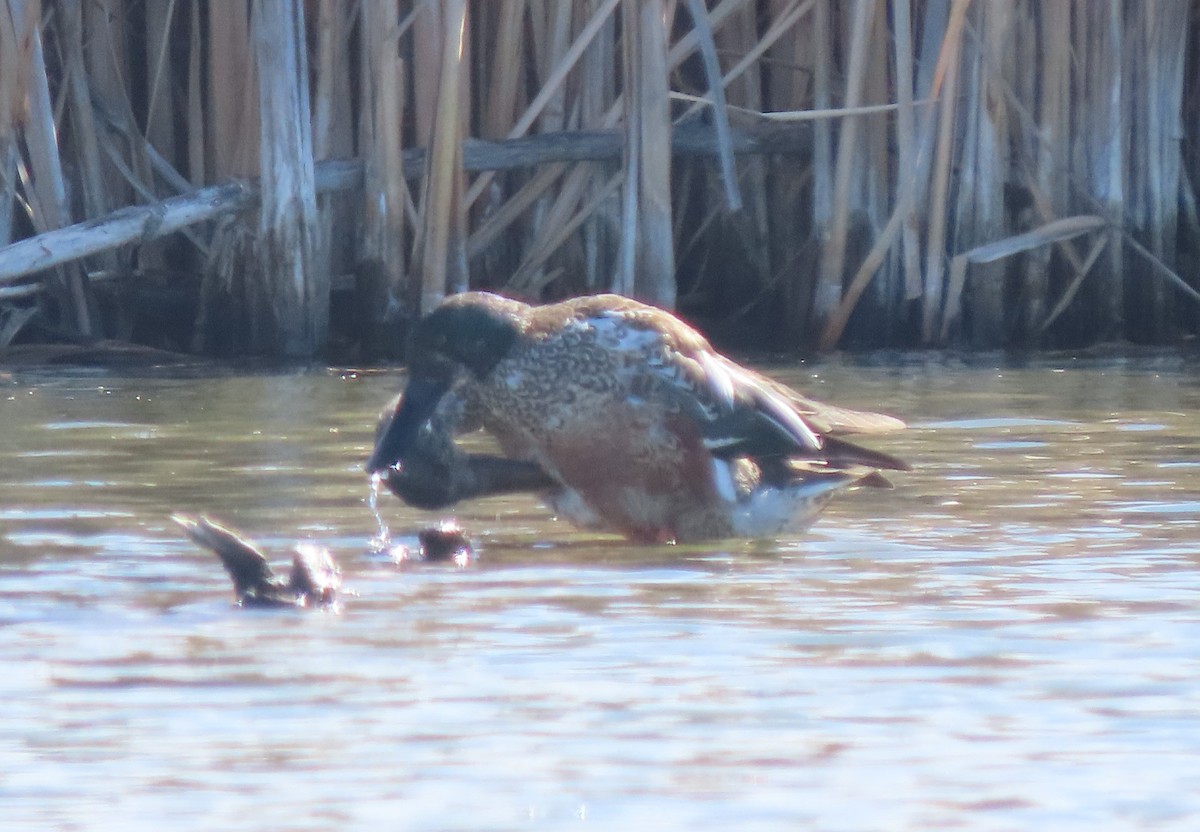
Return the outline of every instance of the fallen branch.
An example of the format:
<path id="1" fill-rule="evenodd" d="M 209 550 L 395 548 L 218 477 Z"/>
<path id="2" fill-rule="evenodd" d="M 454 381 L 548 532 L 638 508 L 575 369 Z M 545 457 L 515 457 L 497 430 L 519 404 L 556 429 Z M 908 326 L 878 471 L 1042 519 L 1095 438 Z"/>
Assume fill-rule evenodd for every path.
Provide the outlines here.
<path id="1" fill-rule="evenodd" d="M 149 242 L 195 224 L 256 207 L 260 198 L 257 181 L 217 184 L 150 205 L 126 207 L 103 217 L 40 234 L 0 249 L 0 285 L 16 282 L 27 275 L 127 244 Z M 466 140 L 463 144 L 463 166 L 467 172 L 511 170 L 558 162 L 620 161 L 624 139 L 621 131 L 568 131 L 500 141 Z M 771 125 L 762 127 L 733 129 L 730 138 L 734 154 L 808 154 L 811 145 L 808 127 Z M 315 186 L 319 194 L 361 187 L 362 164 L 354 160 L 330 160 L 315 164 Z M 678 126 L 672 134 L 672 153 L 676 156 L 718 156 L 718 139 L 712 126 L 694 123 Z M 425 149 L 417 148 L 405 151 L 403 161 L 405 178 L 418 180 L 425 170 Z"/>
<path id="2" fill-rule="evenodd" d="M 100 218 L 54 230 L 14 243 L 0 250 L 0 284 L 12 283 L 27 275 L 133 242 L 148 242 L 197 223 L 212 219 L 223 214 L 239 212 L 257 204 L 257 190 L 248 184 L 233 182 L 202 189 L 191 194 L 171 198 L 153 205 L 128 207 Z"/>

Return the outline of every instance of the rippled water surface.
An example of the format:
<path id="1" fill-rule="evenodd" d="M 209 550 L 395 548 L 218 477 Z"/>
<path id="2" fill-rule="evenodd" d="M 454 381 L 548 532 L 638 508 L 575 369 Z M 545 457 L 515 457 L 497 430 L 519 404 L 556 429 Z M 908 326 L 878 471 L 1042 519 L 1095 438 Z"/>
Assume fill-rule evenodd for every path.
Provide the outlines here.
<path id="1" fill-rule="evenodd" d="M 892 489 L 844 495 L 807 536 L 702 547 L 645 547 L 570 531 L 528 498 L 491 500 L 463 506 L 457 515 L 479 543 L 483 557 L 471 568 L 395 564 L 367 550 L 376 529 L 362 468 L 378 408 L 402 385 L 400 374 L 202 375 L 16 371 L 0 381 L 0 822 L 4 829 L 212 830 L 601 828 L 606 829 L 1200 829 L 1200 373 L 1191 359 L 1158 353 L 1131 357 L 1045 358 L 1017 367 L 991 359 L 870 358 L 767 369 L 819 398 L 897 413 L 912 429 L 871 443 L 914 462 Z M 184 539 L 167 517 L 174 510 L 205 511 L 245 530 L 284 559 L 291 542 L 311 537 L 332 549 L 353 592 L 341 613 L 239 610 L 216 559 Z M 384 500 L 384 517 L 401 538 L 437 518 Z"/>

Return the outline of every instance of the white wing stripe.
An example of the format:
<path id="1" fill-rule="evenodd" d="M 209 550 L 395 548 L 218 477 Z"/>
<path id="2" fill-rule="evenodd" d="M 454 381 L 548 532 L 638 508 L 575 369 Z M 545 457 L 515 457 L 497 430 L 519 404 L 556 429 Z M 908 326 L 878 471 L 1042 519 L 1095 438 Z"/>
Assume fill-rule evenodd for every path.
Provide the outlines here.
<path id="1" fill-rule="evenodd" d="M 705 379 L 711 390 L 723 406 L 730 409 L 734 406 L 735 390 L 735 380 L 726 362 L 718 360 L 718 356 L 703 350 L 697 357 L 705 375 Z M 744 375 L 738 372 L 739 377 Z"/>

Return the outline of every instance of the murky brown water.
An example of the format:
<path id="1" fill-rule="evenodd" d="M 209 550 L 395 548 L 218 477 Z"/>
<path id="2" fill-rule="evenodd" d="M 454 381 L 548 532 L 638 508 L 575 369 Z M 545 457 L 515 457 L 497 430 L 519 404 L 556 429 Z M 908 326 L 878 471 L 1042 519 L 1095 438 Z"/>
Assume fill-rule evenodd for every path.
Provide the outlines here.
<path id="1" fill-rule="evenodd" d="M 916 463 L 894 489 L 842 497 L 809 535 L 770 543 L 653 549 L 571 532 L 528 499 L 479 501 L 457 513 L 482 545 L 483 559 L 471 569 L 395 565 L 366 551 L 375 528 L 362 469 L 376 411 L 401 384 L 401 376 L 340 374 L 174 379 L 77 372 L 23 373 L 0 383 L 0 804 L 4 829 L 465 829 L 586 826 L 608 829 L 1197 829 L 1200 815 L 1200 374 L 1189 359 L 1160 354 L 1129 358 L 1049 359 L 999 370 L 995 359 L 868 359 L 776 371 L 820 398 L 890 411 L 914 423 L 906 434 L 873 443 Z M 340 614 L 237 610 L 217 561 L 182 538 L 167 518 L 175 510 L 211 512 L 279 550 L 306 536 L 333 548 L 353 596 Z M 402 536 L 435 519 L 387 500 L 384 514 Z"/>

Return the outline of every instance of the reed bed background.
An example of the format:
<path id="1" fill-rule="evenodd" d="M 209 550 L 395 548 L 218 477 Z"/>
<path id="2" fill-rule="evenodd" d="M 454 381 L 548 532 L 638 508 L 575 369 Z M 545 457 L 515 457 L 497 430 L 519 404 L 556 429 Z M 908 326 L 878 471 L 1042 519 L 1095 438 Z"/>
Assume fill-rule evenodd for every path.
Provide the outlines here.
<path id="1" fill-rule="evenodd" d="M 449 292 L 484 287 L 532 299 L 613 290 L 680 310 L 723 338 L 775 349 L 851 346 L 1063 346 L 1118 339 L 1162 343 L 1193 336 L 1200 322 L 1196 269 L 1200 224 L 1194 189 L 1199 163 L 1191 141 L 1200 129 L 1198 2 L 1179 0 L 318 0 L 0 0 L 0 316 L 0 347 L 11 342 L 110 338 L 223 355 L 333 353 L 367 359 L 399 352 L 406 324 Z"/>

